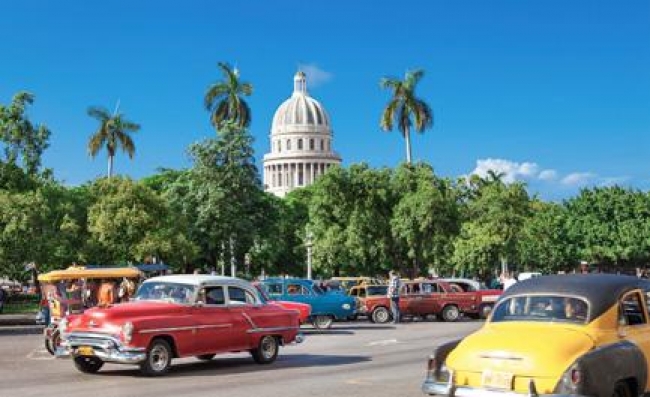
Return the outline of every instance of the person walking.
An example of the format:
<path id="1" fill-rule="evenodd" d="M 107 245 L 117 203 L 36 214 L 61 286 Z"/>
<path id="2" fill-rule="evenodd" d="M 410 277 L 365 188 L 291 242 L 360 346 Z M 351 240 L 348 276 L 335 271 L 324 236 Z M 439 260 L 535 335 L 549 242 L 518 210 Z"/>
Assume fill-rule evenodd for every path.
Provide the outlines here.
<path id="1" fill-rule="evenodd" d="M 3 312 L 6 300 L 7 300 L 7 293 L 3 287 L 0 287 L 0 314 Z"/>
<path id="2" fill-rule="evenodd" d="M 401 315 L 399 305 L 400 295 L 401 281 L 399 275 L 396 271 L 390 270 L 389 275 L 388 298 L 390 299 L 391 309 L 394 324 L 398 324 L 400 321 L 400 317 Z"/>

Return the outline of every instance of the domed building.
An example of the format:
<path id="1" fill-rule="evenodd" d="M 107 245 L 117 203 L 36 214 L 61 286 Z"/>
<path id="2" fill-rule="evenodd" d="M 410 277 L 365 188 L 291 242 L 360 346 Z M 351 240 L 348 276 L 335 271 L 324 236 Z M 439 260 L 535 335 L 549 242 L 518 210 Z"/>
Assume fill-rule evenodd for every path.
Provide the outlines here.
<path id="1" fill-rule="evenodd" d="M 319 102 L 308 95 L 305 74 L 301 70 L 294 76 L 294 90 L 292 96 L 281 104 L 274 114 L 270 137 L 270 152 L 264 156 L 263 162 L 264 166 L 263 179 L 265 190 L 278 196 L 282 197 L 295 188 L 307 186 L 311 184 L 330 167 L 341 163 L 341 158 L 332 148 L 332 131 L 329 117 L 323 107 Z"/>

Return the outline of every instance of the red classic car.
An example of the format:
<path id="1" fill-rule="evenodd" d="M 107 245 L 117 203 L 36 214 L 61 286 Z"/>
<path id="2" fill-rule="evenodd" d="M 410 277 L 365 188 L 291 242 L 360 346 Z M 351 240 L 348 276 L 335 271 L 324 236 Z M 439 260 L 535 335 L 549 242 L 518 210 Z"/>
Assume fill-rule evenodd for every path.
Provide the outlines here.
<path id="1" fill-rule="evenodd" d="M 454 292 L 464 292 L 477 294 L 479 299 L 478 307 L 479 309 L 477 314 L 471 313 L 473 317 L 487 318 L 498 298 L 502 295 L 503 291 L 502 289 L 490 289 L 485 284 L 475 280 L 463 278 L 445 278 L 444 281 L 448 282 Z"/>
<path id="2" fill-rule="evenodd" d="M 434 315 L 445 321 L 456 321 L 462 313 L 472 316 L 478 316 L 483 308 L 483 298 L 475 292 L 456 292 L 451 284 L 439 279 L 405 280 L 400 291 L 400 306 L 401 314 L 407 316 L 422 316 Z M 359 291 L 356 296 L 365 295 L 359 311 L 367 314 L 371 322 L 382 323 L 391 321 L 390 302 L 385 294 L 373 295 Z M 361 285 L 360 289 L 365 288 Z"/>
<path id="3" fill-rule="evenodd" d="M 299 316 L 295 310 L 287 310 L 277 305 L 265 303 L 251 283 L 235 278 L 204 275 L 173 275 L 151 278 L 141 285 L 133 301 L 106 308 L 94 308 L 69 320 L 64 319 L 59 326 L 62 337 L 61 347 L 55 352 L 57 357 L 72 357 L 76 366 L 81 372 L 95 373 L 107 362 L 139 365 L 142 373 L 149 376 L 163 375 L 170 367 L 172 358 L 194 356 L 201 360 L 210 360 L 218 353 L 249 351 L 256 363 L 265 364 L 273 362 L 276 358 L 281 344 L 301 342 L 303 338 L 299 331 Z"/>
<path id="4" fill-rule="evenodd" d="M 294 310 L 298 311 L 299 315 L 300 324 L 304 324 L 309 322 L 311 313 L 311 305 L 305 303 L 289 301 L 284 301 L 272 300 L 266 293 L 259 283 L 254 283 L 255 288 L 256 288 L 262 297 L 267 303 L 274 304 L 289 310 Z"/>

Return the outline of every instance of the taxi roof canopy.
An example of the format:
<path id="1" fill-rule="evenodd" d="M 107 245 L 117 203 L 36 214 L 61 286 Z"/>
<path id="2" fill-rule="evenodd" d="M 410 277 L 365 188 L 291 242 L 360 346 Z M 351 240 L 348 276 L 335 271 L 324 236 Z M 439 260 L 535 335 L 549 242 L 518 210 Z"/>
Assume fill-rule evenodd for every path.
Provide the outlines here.
<path id="1" fill-rule="evenodd" d="M 82 279 L 125 278 L 137 278 L 141 276 L 142 272 L 136 268 L 132 267 L 112 268 L 96 268 L 74 267 L 70 267 L 64 270 L 57 270 L 38 275 L 38 280 L 42 282 L 52 282 L 76 279 Z"/>

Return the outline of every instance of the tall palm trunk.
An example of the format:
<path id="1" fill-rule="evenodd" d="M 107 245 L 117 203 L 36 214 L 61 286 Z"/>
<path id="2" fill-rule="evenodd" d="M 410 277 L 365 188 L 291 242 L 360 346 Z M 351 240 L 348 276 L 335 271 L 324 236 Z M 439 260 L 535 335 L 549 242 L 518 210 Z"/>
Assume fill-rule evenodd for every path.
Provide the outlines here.
<path id="1" fill-rule="evenodd" d="M 411 164 L 411 148 L 410 133 L 410 129 L 407 127 L 404 132 L 404 135 L 406 144 L 406 148 L 407 164 Z"/>
<path id="2" fill-rule="evenodd" d="M 110 155 L 109 154 L 108 165 L 108 178 L 111 178 L 113 173 L 113 164 L 114 156 Z"/>

